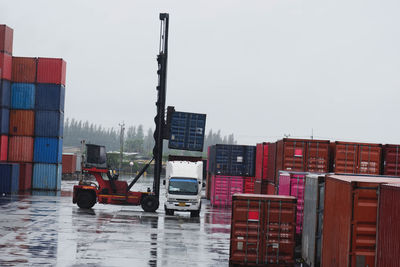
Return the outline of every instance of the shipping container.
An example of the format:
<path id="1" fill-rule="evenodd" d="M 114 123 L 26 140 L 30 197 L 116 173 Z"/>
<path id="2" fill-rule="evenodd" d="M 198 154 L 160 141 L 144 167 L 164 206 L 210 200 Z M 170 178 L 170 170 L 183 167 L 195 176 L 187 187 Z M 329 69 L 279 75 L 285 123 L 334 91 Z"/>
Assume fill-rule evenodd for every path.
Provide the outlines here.
<path id="1" fill-rule="evenodd" d="M 59 111 L 64 112 L 65 92 L 65 87 L 61 85 L 53 84 L 37 84 L 35 99 L 36 97 L 35 108 L 36 110 L 40 110 Z"/>
<path id="2" fill-rule="evenodd" d="M 170 114 L 169 123 L 170 128 L 169 129 L 170 133 L 168 147 L 172 149 L 186 150 L 193 151 L 203 151 L 205 130 L 206 118 L 206 114 L 200 114 L 174 111 Z"/>
<path id="3" fill-rule="evenodd" d="M 233 197 L 230 244 L 230 254 L 229 261 L 230 265 L 261 266 L 294 266 L 295 236 L 295 226 L 296 200 L 294 197 L 284 196 L 258 195 L 252 194 L 235 194 Z"/>
<path id="4" fill-rule="evenodd" d="M 275 181 L 276 153 L 276 143 L 261 143 L 256 145 L 256 164 L 255 177 L 258 179 L 264 179 L 269 180 L 269 181 L 274 183 Z"/>
<path id="5" fill-rule="evenodd" d="M 32 163 L 19 163 L 20 167 L 19 178 L 19 191 L 26 191 L 31 189 L 32 181 L 32 175 L 33 167 Z"/>
<path id="6" fill-rule="evenodd" d="M 379 184 L 394 183 L 400 183 L 400 178 L 390 178 L 382 176 L 327 175 L 325 183 L 325 192 L 323 222 L 322 261 L 322 266 L 327 267 L 348 266 L 352 267 L 365 266 L 375 266 L 376 241 L 377 227 L 376 229 L 378 210 L 378 192 Z"/>
<path id="7" fill-rule="evenodd" d="M 3 194 L 11 194 L 18 193 L 19 187 L 19 164 L 11 163 L 0 163 L 0 193 Z"/>
<path id="8" fill-rule="evenodd" d="M 33 169 L 32 185 L 32 189 L 41 190 L 52 190 L 56 191 L 61 189 L 61 183 L 62 169 L 61 164 L 49 164 L 35 163 Z"/>
<path id="9" fill-rule="evenodd" d="M 208 171 L 207 173 L 206 179 L 206 183 L 205 196 L 207 200 L 210 200 L 211 199 L 212 187 L 212 176 Z"/>
<path id="10" fill-rule="evenodd" d="M 335 142 L 334 163 L 334 173 L 351 174 L 366 174 L 379 175 L 381 168 L 381 161 L 382 145 L 378 144 L 357 143 L 345 142 Z"/>
<path id="11" fill-rule="evenodd" d="M 0 53 L 6 53 L 10 55 L 12 55 L 13 49 L 13 29 L 3 24 L 4 25 L 0 25 Z"/>
<path id="12" fill-rule="evenodd" d="M 244 177 L 231 176 L 227 176 L 213 175 L 211 179 L 212 187 L 210 199 L 212 207 L 230 207 L 232 204 L 232 195 L 236 193 L 243 193 Z"/>
<path id="13" fill-rule="evenodd" d="M 378 222 L 377 245 L 377 252 L 376 267 L 396 267 L 400 266 L 400 242 L 399 244 L 400 236 L 400 229 L 399 225 L 400 219 L 400 184 L 389 184 L 387 185 L 381 185 L 379 196 L 379 215 Z"/>
<path id="14" fill-rule="evenodd" d="M 0 161 L 7 161 L 8 159 L 8 136 L 6 135 L 1 135 L 0 138 Z"/>
<path id="15" fill-rule="evenodd" d="M 33 137 L 17 136 L 11 136 L 10 138 L 9 136 L 8 151 L 8 160 L 12 162 L 33 162 L 33 149 L 34 139 Z"/>
<path id="16" fill-rule="evenodd" d="M 12 57 L 12 82 L 25 83 L 35 83 L 36 81 L 37 60 L 36 58 L 26 57 Z"/>
<path id="17" fill-rule="evenodd" d="M 65 86 L 66 70 L 66 63 L 64 60 L 57 58 L 38 58 L 37 63 L 37 82 L 40 83 L 56 84 L 60 84 Z"/>
<path id="18" fill-rule="evenodd" d="M 12 67 L 12 56 L 8 54 L 0 52 L 0 79 L 3 79 L 11 81 Z"/>
<path id="19" fill-rule="evenodd" d="M 37 110 L 35 116 L 35 136 L 40 137 L 62 137 L 63 135 L 64 123 L 64 115 L 62 112 L 56 111 L 45 111 Z"/>
<path id="20" fill-rule="evenodd" d="M 5 108 L 0 108 L 0 134 L 4 135 L 9 133 L 9 109 Z"/>
<path id="21" fill-rule="evenodd" d="M 250 194 L 254 194 L 255 192 L 255 178 L 253 177 L 245 177 L 244 180 L 244 188 L 243 193 Z"/>
<path id="22" fill-rule="evenodd" d="M 385 175 L 396 176 L 400 176 L 400 145 L 388 145 L 390 144 L 383 146 L 383 163 L 384 161 L 383 168 L 383 174 Z"/>
<path id="23" fill-rule="evenodd" d="M 57 163 L 61 163 L 62 161 L 62 143 L 63 139 L 59 138 L 35 137 L 34 144 L 34 162 L 37 163 L 50 163 L 52 164 Z"/>
<path id="24" fill-rule="evenodd" d="M 330 142 L 326 140 L 292 139 L 285 138 L 277 142 L 276 165 L 275 175 L 278 180 L 279 172 L 280 171 L 313 172 L 324 173 L 328 172 L 329 168 L 329 148 Z"/>
<path id="25" fill-rule="evenodd" d="M 29 83 L 12 83 L 11 88 L 11 108 L 14 109 L 34 109 L 35 105 L 35 84 Z"/>
<path id="26" fill-rule="evenodd" d="M 304 217 L 303 221 L 302 244 L 301 248 L 302 250 L 302 258 L 308 266 L 318 267 L 321 263 L 322 228 L 323 224 L 324 197 L 325 185 L 325 175 L 311 174 L 307 174 L 306 177 L 304 199 Z"/>
<path id="27" fill-rule="evenodd" d="M 255 182 L 254 189 L 254 193 L 257 194 L 263 194 L 274 195 L 276 194 L 276 190 L 275 185 L 274 183 L 267 181 L 269 180 L 264 180 L 256 179 Z"/>
<path id="28" fill-rule="evenodd" d="M 308 173 L 300 172 L 289 172 L 279 171 L 279 175 L 278 194 L 280 195 L 293 196 L 297 198 L 297 202 L 296 225 L 296 234 L 300 235 L 302 232 L 303 221 L 304 215 L 303 211 L 304 207 L 304 194 L 305 178 Z"/>
<path id="29" fill-rule="evenodd" d="M 82 168 L 82 154 L 77 154 L 76 161 L 76 170 L 77 172 L 81 172 Z"/>
<path id="30" fill-rule="evenodd" d="M 76 172 L 76 161 L 77 155 L 75 154 L 63 153 L 62 156 L 62 173 L 71 174 Z"/>
<path id="31" fill-rule="evenodd" d="M 0 79 L 0 108 L 10 108 L 11 104 L 11 82 L 7 80 Z"/>
<path id="32" fill-rule="evenodd" d="M 19 136 L 32 136 L 34 135 L 35 123 L 35 112 L 32 110 L 11 110 L 10 112 L 9 133 L 10 135 Z"/>

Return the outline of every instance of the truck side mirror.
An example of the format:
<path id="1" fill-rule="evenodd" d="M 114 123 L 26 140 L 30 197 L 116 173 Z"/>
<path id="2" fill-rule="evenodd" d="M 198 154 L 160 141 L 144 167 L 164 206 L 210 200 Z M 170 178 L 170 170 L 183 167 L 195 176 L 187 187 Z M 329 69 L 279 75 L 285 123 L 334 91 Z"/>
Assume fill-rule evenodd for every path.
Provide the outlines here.
<path id="1" fill-rule="evenodd" d="M 163 185 L 166 185 L 166 181 L 164 179 L 163 181 Z"/>

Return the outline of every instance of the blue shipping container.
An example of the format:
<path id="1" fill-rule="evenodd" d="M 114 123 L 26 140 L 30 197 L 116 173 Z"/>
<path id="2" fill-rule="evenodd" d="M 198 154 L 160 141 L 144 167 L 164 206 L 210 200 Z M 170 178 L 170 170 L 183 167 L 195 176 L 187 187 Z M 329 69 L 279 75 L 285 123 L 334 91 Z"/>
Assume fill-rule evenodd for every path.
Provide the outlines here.
<path id="1" fill-rule="evenodd" d="M 64 121 L 64 115 L 62 112 L 56 111 L 39 111 L 39 110 L 35 112 L 35 136 L 46 137 L 62 137 L 63 135 Z"/>
<path id="2" fill-rule="evenodd" d="M 35 84 L 27 83 L 12 83 L 11 88 L 11 108 L 14 109 L 34 109 L 35 103 Z"/>
<path id="3" fill-rule="evenodd" d="M 34 162 L 37 163 L 61 163 L 62 159 L 62 140 L 63 139 L 59 138 L 36 137 L 34 141 Z"/>
<path id="4" fill-rule="evenodd" d="M 11 193 L 18 193 L 19 187 L 19 164 L 11 163 L 0 163 L 0 193 L 10 194 Z"/>
<path id="5" fill-rule="evenodd" d="M 32 189 L 43 190 L 60 190 L 61 186 L 61 182 L 62 164 L 48 164 L 34 163 L 33 173 L 32 184 Z"/>
<path id="6" fill-rule="evenodd" d="M 204 114 L 189 113 L 183 112 L 173 112 L 171 118 L 170 129 L 169 148 L 174 149 L 196 151 L 203 151 L 205 129 L 206 119 L 206 115 Z"/>
<path id="7" fill-rule="evenodd" d="M 8 108 L 10 107 L 11 99 L 11 82 L 7 80 L 0 80 L 0 107 L 4 108 Z"/>
<path id="8" fill-rule="evenodd" d="M 5 108 L 0 108 L 0 134 L 8 134 L 9 132 L 9 109 Z"/>
<path id="9" fill-rule="evenodd" d="M 53 84 L 44 84 L 38 83 L 36 90 L 36 95 L 35 110 L 43 110 L 64 111 L 65 91 L 65 87 L 61 85 Z"/>

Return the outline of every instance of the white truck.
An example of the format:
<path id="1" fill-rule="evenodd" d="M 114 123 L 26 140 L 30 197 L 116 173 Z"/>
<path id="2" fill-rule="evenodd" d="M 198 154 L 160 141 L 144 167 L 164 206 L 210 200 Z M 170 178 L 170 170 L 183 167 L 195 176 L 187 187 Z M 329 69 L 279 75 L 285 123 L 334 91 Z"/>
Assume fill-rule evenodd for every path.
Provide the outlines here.
<path id="1" fill-rule="evenodd" d="M 168 161 L 166 165 L 166 178 L 164 182 L 166 186 L 166 199 L 164 207 L 166 215 L 173 215 L 175 211 L 190 211 L 192 217 L 198 217 L 201 209 L 201 195 L 203 176 L 203 162 L 201 161 L 194 162 L 188 161 L 182 161 Z"/>

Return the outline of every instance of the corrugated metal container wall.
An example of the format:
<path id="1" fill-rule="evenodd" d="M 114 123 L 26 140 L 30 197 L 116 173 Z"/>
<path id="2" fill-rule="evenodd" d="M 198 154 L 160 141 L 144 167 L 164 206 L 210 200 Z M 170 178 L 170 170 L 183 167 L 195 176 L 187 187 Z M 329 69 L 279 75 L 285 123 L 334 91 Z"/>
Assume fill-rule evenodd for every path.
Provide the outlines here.
<path id="1" fill-rule="evenodd" d="M 9 133 L 10 135 L 21 136 L 32 136 L 34 135 L 35 123 L 35 114 L 33 110 L 11 110 L 10 113 Z"/>
<path id="2" fill-rule="evenodd" d="M 0 80 L 0 107 L 7 108 L 9 108 L 11 105 L 11 82 L 7 80 Z"/>
<path id="3" fill-rule="evenodd" d="M 309 266 L 320 266 L 321 260 L 322 227 L 323 223 L 324 198 L 325 182 L 325 175 L 308 174 L 306 177 L 304 203 L 304 214 L 302 238 L 302 257 Z"/>
<path id="4" fill-rule="evenodd" d="M 378 192 L 379 184 L 392 183 L 400 183 L 400 178 L 390 178 L 379 176 L 375 177 L 371 176 L 356 176 L 334 175 L 327 175 L 325 186 L 325 196 L 323 222 L 322 261 L 322 266 L 326 267 L 349 266 L 375 266 L 376 238 L 377 229 L 376 226 L 377 220 Z"/>
<path id="5" fill-rule="evenodd" d="M 36 74 L 37 60 L 36 58 L 24 57 L 13 57 L 12 60 L 12 82 L 27 83 L 35 83 L 36 81 Z"/>
<path id="6" fill-rule="evenodd" d="M 232 204 L 232 195 L 236 193 L 243 193 L 243 187 L 244 179 L 243 177 L 229 176 L 225 176 L 213 175 L 211 179 L 212 186 L 212 190 L 210 198 L 211 203 L 213 207 L 230 207 Z"/>
<path id="7" fill-rule="evenodd" d="M 254 193 L 257 194 L 263 194 L 274 195 L 276 194 L 275 185 L 275 184 L 266 180 L 262 180 L 256 179 L 254 185 Z"/>
<path id="8" fill-rule="evenodd" d="M 43 190 L 60 190 L 61 186 L 61 179 L 62 173 L 61 175 L 62 169 L 61 164 L 48 164 L 34 163 L 33 173 L 32 184 L 32 189 Z"/>
<path id="9" fill-rule="evenodd" d="M 35 136 L 46 137 L 62 137 L 63 135 L 64 123 L 64 114 L 60 112 L 56 111 L 38 111 L 40 110 L 36 111 L 35 122 Z"/>
<path id="10" fill-rule="evenodd" d="M 12 162 L 33 162 L 33 146 L 34 140 L 32 137 L 12 136 L 13 137 L 9 137 L 8 152 L 8 160 Z"/>
<path id="11" fill-rule="evenodd" d="M 12 55 L 13 49 L 13 29 L 3 24 L 4 25 L 0 25 L 0 52 L 2 53 L 6 53 L 10 55 Z"/>
<path id="12" fill-rule="evenodd" d="M 366 174 L 379 175 L 381 172 L 382 147 L 382 145 L 378 144 L 377 144 L 360 144 L 359 146 L 358 161 L 358 173 L 361 174 Z"/>
<path id="13" fill-rule="evenodd" d="M 77 172 L 76 171 L 76 158 L 77 158 L 76 154 L 62 154 L 62 171 L 63 175 L 65 173 L 69 174 Z"/>
<path id="14" fill-rule="evenodd" d="M 14 109 L 34 109 L 35 105 L 35 84 L 27 83 L 12 83 L 11 88 L 11 108 Z"/>
<path id="15" fill-rule="evenodd" d="M 268 180 L 272 182 L 275 182 L 275 169 L 276 161 L 275 163 L 276 157 L 276 144 L 274 143 L 260 143 L 262 144 L 257 144 L 256 149 L 256 166 L 255 177 L 258 179 L 264 179 Z"/>
<path id="16" fill-rule="evenodd" d="M 310 140 L 307 144 L 306 170 L 307 172 L 322 173 L 327 173 L 329 170 L 329 163 L 330 153 L 329 149 L 330 141 L 312 140 Z"/>
<path id="17" fill-rule="evenodd" d="M 263 195 L 241 194 L 234 194 L 233 199 L 230 244 L 230 254 L 229 261 L 230 265 L 273 266 L 295 266 L 294 257 L 295 243 L 294 239 L 295 233 L 295 223 L 296 201 L 295 197 L 290 197 Z"/>
<path id="18" fill-rule="evenodd" d="M 36 95 L 35 110 L 39 110 L 64 111 L 65 93 L 65 87 L 61 85 L 53 84 L 37 84 L 36 91 Z"/>
<path id="19" fill-rule="evenodd" d="M 377 242 L 377 254 L 376 267 L 396 267 L 400 266 L 400 242 L 399 244 L 400 236 L 400 230 L 399 226 L 400 218 L 400 188 L 399 184 L 394 185 L 381 185 L 379 199 L 379 212 Z"/>
<path id="20" fill-rule="evenodd" d="M 12 65 L 12 56 L 8 54 L 4 53 L 0 53 L 0 79 L 3 79 L 11 81 Z"/>
<path id="21" fill-rule="evenodd" d="M 34 162 L 47 163 L 61 163 L 62 161 L 62 141 L 64 141 L 60 138 L 54 138 L 36 137 L 34 143 Z"/>
<path id="22" fill-rule="evenodd" d="M 19 184 L 19 191 L 24 191 L 29 190 L 31 189 L 32 179 L 32 175 L 33 167 L 32 163 L 19 163 L 20 167 Z"/>
<path id="23" fill-rule="evenodd" d="M 8 134 L 9 132 L 9 109 L 5 108 L 0 108 L 0 134 Z"/>
<path id="24" fill-rule="evenodd" d="M 66 71 L 66 63 L 64 60 L 55 58 L 38 58 L 37 69 L 37 82 L 40 83 L 58 84 L 65 85 Z"/>
<path id="25" fill-rule="evenodd" d="M 7 163 L 0 163 L 0 193 L 10 194 L 11 193 L 18 193 L 19 185 L 19 164 Z"/>
<path id="26" fill-rule="evenodd" d="M 6 135 L 1 135 L 0 138 L 0 161 L 7 161 L 8 159 L 8 136 Z"/>
<path id="27" fill-rule="evenodd" d="M 385 145 L 383 148 L 383 155 L 384 167 L 383 174 L 386 175 L 396 176 L 400 176 L 400 145 Z"/>
<path id="28" fill-rule="evenodd" d="M 205 193 L 206 199 L 210 200 L 211 199 L 212 187 L 212 175 L 209 173 L 207 173 L 206 182 L 206 188 Z"/>
<path id="29" fill-rule="evenodd" d="M 82 155 L 80 154 L 78 154 L 76 158 L 76 171 L 79 172 L 83 169 L 81 169 L 82 159 Z"/>
<path id="30" fill-rule="evenodd" d="M 255 187 L 254 189 L 255 183 L 255 178 L 253 177 L 248 177 L 244 178 L 244 188 L 243 193 L 250 194 L 254 194 Z"/>

